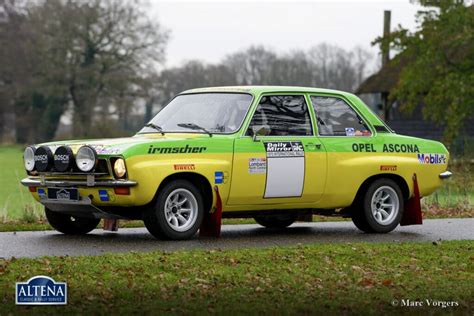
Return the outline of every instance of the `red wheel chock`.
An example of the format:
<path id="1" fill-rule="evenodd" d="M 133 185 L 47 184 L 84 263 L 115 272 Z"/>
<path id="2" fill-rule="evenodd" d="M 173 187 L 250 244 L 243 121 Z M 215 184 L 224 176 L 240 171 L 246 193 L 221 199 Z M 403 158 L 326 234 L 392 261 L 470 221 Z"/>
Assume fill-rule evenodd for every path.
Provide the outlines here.
<path id="1" fill-rule="evenodd" d="M 412 197 L 405 203 L 404 212 L 403 216 L 400 223 L 401 226 L 414 225 L 422 225 L 422 216 L 420 199 L 420 194 L 417 179 L 416 172 L 413 176 L 413 181 L 414 193 Z"/>
<path id="2" fill-rule="evenodd" d="M 111 231 L 113 232 L 118 231 L 118 220 L 116 219 L 109 219 L 107 218 L 103 220 L 103 230 L 107 231 Z"/>
<path id="3" fill-rule="evenodd" d="M 205 213 L 203 221 L 200 227 L 199 236 L 202 237 L 220 237 L 221 232 L 222 210 L 222 202 L 217 185 L 214 189 L 216 196 L 216 202 L 215 207 L 212 208 L 211 212 Z"/>

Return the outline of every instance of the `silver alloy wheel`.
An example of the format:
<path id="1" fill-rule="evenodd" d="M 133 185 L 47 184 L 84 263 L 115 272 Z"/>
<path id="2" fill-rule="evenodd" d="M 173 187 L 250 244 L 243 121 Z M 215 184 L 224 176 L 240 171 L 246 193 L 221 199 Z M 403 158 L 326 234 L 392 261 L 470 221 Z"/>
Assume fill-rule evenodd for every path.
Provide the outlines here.
<path id="1" fill-rule="evenodd" d="M 165 202 L 165 215 L 166 221 L 170 228 L 176 231 L 180 232 L 184 232 L 188 230 L 193 226 L 196 221 L 198 213 L 198 204 L 196 199 L 193 194 L 189 191 L 183 188 L 179 188 L 172 191 L 168 196 Z"/>
<path id="2" fill-rule="evenodd" d="M 381 186 L 373 193 L 371 201 L 371 209 L 373 217 L 377 223 L 383 225 L 387 225 L 391 224 L 398 214 L 400 205 L 398 196 L 396 192 L 392 187 L 388 186 Z"/>

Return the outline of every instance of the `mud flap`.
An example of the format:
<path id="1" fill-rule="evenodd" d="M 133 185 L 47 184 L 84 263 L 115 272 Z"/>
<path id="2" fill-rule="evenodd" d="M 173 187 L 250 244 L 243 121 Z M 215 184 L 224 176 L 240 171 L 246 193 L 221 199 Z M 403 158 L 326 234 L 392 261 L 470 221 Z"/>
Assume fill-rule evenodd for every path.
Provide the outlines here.
<path id="1" fill-rule="evenodd" d="M 400 223 L 401 226 L 416 225 L 422 225 L 422 216 L 419 190 L 416 173 L 413 176 L 414 193 L 412 197 L 405 203 L 404 212 L 403 216 Z"/>
<path id="2" fill-rule="evenodd" d="M 216 203 L 214 207 L 211 212 L 205 214 L 203 221 L 200 227 L 199 236 L 202 237 L 220 237 L 221 232 L 222 210 L 222 201 L 217 187 L 215 185 L 214 190 L 216 194 Z"/>
<path id="3" fill-rule="evenodd" d="M 116 219 L 109 219 L 107 218 L 103 220 L 103 230 L 107 231 L 111 231 L 113 232 L 118 231 L 118 220 Z"/>

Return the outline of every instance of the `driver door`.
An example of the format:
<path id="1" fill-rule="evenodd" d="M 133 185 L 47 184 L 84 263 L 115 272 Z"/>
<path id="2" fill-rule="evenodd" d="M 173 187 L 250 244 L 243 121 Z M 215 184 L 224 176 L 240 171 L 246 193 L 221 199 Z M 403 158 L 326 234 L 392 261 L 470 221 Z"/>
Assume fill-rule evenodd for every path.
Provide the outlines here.
<path id="1" fill-rule="evenodd" d="M 230 205 L 301 203 L 310 203 L 317 202 L 322 195 L 326 180 L 326 153 L 320 141 L 315 135 L 314 127 L 312 121 L 313 114 L 309 109 L 305 94 L 276 94 L 262 96 L 245 135 L 234 141 L 234 154 L 230 193 L 228 201 Z"/>

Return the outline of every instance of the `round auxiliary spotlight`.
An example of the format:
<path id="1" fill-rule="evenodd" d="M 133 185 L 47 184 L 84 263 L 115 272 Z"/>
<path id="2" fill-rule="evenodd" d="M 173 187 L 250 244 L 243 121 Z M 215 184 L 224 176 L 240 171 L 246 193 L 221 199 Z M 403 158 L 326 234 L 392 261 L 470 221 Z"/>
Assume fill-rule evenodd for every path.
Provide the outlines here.
<path id="1" fill-rule="evenodd" d="M 73 165 L 74 157 L 73 153 L 71 148 L 66 146 L 61 146 L 56 149 L 56 150 L 53 157 L 54 163 L 54 169 L 59 172 L 65 172 L 71 169 Z"/>
<path id="2" fill-rule="evenodd" d="M 38 172 L 42 172 L 49 171 L 51 168 L 53 164 L 53 155 L 49 147 L 43 146 L 41 146 L 35 150 L 34 158 L 35 162 L 35 168 Z"/>

